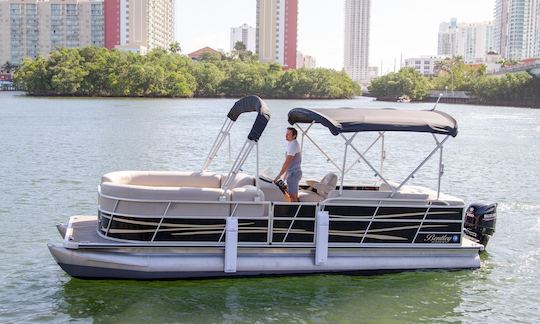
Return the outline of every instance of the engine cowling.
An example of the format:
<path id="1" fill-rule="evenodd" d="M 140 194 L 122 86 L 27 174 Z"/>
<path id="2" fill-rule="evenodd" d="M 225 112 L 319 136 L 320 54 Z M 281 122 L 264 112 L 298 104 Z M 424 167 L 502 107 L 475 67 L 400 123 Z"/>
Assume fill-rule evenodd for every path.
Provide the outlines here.
<path id="1" fill-rule="evenodd" d="M 497 212 L 496 214 L 497 207 L 497 203 L 473 203 L 467 208 L 464 228 L 465 226 L 465 234 L 467 235 L 475 241 L 483 245 L 486 247 L 489 240 L 495 231 Z"/>

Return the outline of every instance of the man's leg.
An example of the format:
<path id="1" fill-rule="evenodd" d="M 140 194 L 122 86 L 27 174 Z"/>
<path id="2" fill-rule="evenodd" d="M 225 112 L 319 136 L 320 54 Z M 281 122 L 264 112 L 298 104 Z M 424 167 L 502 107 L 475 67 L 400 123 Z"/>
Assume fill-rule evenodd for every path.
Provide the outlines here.
<path id="1" fill-rule="evenodd" d="M 302 176 L 302 172 L 300 171 L 294 171 L 287 175 L 287 183 L 290 200 L 292 202 L 297 202 L 299 201 L 298 197 L 299 183 Z"/>

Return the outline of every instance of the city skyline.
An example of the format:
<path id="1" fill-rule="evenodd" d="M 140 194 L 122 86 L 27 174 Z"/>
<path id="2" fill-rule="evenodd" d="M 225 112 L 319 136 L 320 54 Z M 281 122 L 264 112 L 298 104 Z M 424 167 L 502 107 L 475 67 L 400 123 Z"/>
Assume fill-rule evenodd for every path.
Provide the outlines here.
<path id="1" fill-rule="evenodd" d="M 438 28 L 440 23 L 454 17 L 463 22 L 479 22 L 493 19 L 495 0 L 477 0 L 470 2 L 463 0 L 444 1 L 440 0 L 410 0 L 405 2 L 396 0 L 378 0 L 372 2 L 371 14 L 370 65 L 379 67 L 383 61 L 382 73 L 393 71 L 395 59 L 398 69 L 401 54 L 404 60 L 409 56 L 433 55 L 437 53 Z M 256 26 L 256 2 L 249 0 L 230 0 L 226 2 L 217 2 L 209 0 L 176 0 L 176 37 L 185 53 L 207 46 L 227 50 L 230 42 L 230 28 L 246 23 L 252 26 Z M 343 69 L 344 25 L 344 15 L 345 1 L 313 0 L 300 0 L 298 18 L 298 51 L 315 57 L 318 66 Z M 195 12 L 205 12 L 205 18 L 212 22 L 201 25 L 200 15 Z M 214 9 L 210 12 L 206 9 L 210 6 Z"/>

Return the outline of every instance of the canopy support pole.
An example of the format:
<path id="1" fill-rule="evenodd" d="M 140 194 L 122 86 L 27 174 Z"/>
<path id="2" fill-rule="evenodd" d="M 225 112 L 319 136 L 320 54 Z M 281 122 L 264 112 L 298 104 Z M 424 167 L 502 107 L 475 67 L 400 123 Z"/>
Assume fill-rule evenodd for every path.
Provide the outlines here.
<path id="1" fill-rule="evenodd" d="M 258 143 L 252 140 L 246 139 L 246 140 L 237 158 L 233 164 L 224 182 L 221 187 L 223 190 L 227 190 L 236 176 L 239 172 L 244 163 L 253 147 Z"/>
<path id="2" fill-rule="evenodd" d="M 435 141 L 438 146 L 440 145 L 439 165 L 438 180 L 437 200 L 438 200 L 440 196 L 441 180 L 444 173 L 444 165 L 442 161 L 443 161 L 443 147 L 437 138 L 434 134 L 432 134 Z"/>
<path id="3" fill-rule="evenodd" d="M 374 171 L 376 176 L 378 177 L 384 182 L 391 188 L 392 188 L 392 195 L 396 192 L 396 189 L 393 188 L 392 187 L 388 182 L 377 170 L 364 156 L 355 146 L 351 144 L 351 148 L 355 151 L 366 164 L 368 167 Z M 340 134 L 346 141 L 347 139 L 343 134 Z"/>
<path id="4" fill-rule="evenodd" d="M 364 150 L 363 154 L 366 154 L 378 141 L 381 137 L 384 139 L 384 136 L 383 138 L 380 131 L 379 133 L 380 135 Z M 347 174 L 357 163 L 361 161 L 361 159 L 359 158 L 352 163 L 346 171 Z M 384 132 L 383 133 L 384 135 Z"/>
<path id="5" fill-rule="evenodd" d="M 384 136 L 385 132 L 379 132 L 379 133 L 381 137 L 381 153 L 380 160 L 381 158 L 380 165 L 380 171 L 379 171 L 382 176 L 383 172 L 384 160 L 386 159 L 385 144 L 385 140 Z"/>
<path id="6" fill-rule="evenodd" d="M 257 197 L 259 202 L 261 199 L 261 197 L 259 195 L 260 190 L 259 185 L 259 180 L 258 182 L 259 176 L 259 146 L 257 141 L 256 144 L 256 180 L 255 182 L 257 190 Z"/>
<path id="7" fill-rule="evenodd" d="M 437 139 L 436 142 L 436 146 L 426 158 L 413 170 L 405 180 L 403 180 L 390 197 L 393 197 L 395 193 L 405 185 L 424 164 L 440 149 L 442 150 L 444 142 L 450 137 L 450 135 L 446 135 L 446 136 L 440 143 Z M 442 175 L 439 175 L 439 182 L 440 180 L 440 176 Z"/>
<path id="8" fill-rule="evenodd" d="M 301 144 L 301 151 L 303 154 L 303 147 L 305 134 L 307 133 L 314 123 L 315 122 L 311 122 L 311 124 L 306 128 L 305 132 L 306 133 L 302 132 L 301 142 L 300 146 Z M 296 125 L 297 127 L 299 126 L 297 125 Z"/>
<path id="9" fill-rule="evenodd" d="M 201 172 L 207 171 L 208 168 L 217 154 L 223 143 L 230 133 L 230 131 L 234 123 L 235 122 L 227 117 L 224 122 L 219 132 L 205 161 L 201 170 Z"/>
<path id="10" fill-rule="evenodd" d="M 340 172 L 342 172 L 342 170 L 340 166 L 320 147 L 307 133 L 307 130 L 309 130 L 309 126 L 305 131 L 297 124 L 299 123 L 295 123 L 295 126 L 299 128 L 303 135 L 327 158 L 327 161 L 331 162 L 337 169 Z"/>
<path id="11" fill-rule="evenodd" d="M 347 171 L 345 170 L 347 158 L 348 145 L 352 147 L 352 142 L 358 133 L 354 133 L 348 140 L 343 134 L 342 136 L 346 139 L 344 152 L 343 165 L 341 175 L 341 182 L 340 186 L 339 195 L 342 196 L 344 180 L 344 177 Z"/>

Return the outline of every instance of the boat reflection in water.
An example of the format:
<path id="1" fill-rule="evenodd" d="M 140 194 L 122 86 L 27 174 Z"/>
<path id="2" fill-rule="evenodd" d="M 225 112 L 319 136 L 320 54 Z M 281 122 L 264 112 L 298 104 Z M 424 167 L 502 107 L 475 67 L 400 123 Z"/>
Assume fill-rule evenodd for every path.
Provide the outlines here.
<path id="1" fill-rule="evenodd" d="M 90 319 L 96 322 L 166 322 L 176 317 L 183 322 L 194 322 L 211 323 L 228 321 L 243 322 L 276 322 L 312 321 L 331 322 L 335 320 L 357 322 L 359 318 L 364 322 L 391 322 L 398 318 L 404 322 L 459 320 L 463 317 L 459 308 L 464 298 L 469 292 L 466 287 L 475 285 L 474 275 L 469 271 L 431 271 L 427 272 L 408 272 L 378 276 L 357 276 L 325 275 L 258 278 L 164 281 L 147 281 L 141 282 L 117 281 L 112 286 L 110 281 L 93 281 L 70 279 L 59 293 L 59 301 L 56 312 L 67 314 L 74 319 Z M 389 309 L 393 311 L 376 311 Z"/>
<path id="2" fill-rule="evenodd" d="M 480 267 L 480 253 L 495 230 L 496 204 L 473 204 L 466 208 L 464 200 L 439 192 L 443 170 L 442 155 L 444 142 L 458 134 L 457 122 L 448 114 L 434 110 L 358 109 L 345 108 L 323 109 L 295 108 L 289 111 L 288 122 L 300 130 L 302 142 L 308 139 L 335 166 L 320 181 L 306 180 L 299 193 L 299 202 L 288 202 L 279 187 L 259 173 L 258 144 L 270 117 L 270 111 L 264 102 L 256 96 L 248 96 L 237 101 L 229 112 L 201 170 L 194 172 L 128 171 L 111 172 L 103 176 L 98 191 L 98 216 L 72 216 L 67 224 L 58 227 L 64 239 L 63 244 L 49 244 L 49 249 L 60 266 L 73 277 L 151 279 L 325 273 L 367 273 L 423 269 L 459 269 Z M 408 177 L 398 183 L 385 179 L 382 171 L 385 157 L 384 140 L 388 133 L 425 133 L 433 138 L 435 147 Z M 224 175 L 208 171 L 220 148 L 227 138 L 236 120 L 244 113 L 256 113 L 255 122 L 228 174 Z M 342 162 L 335 161 L 309 135 L 311 127 L 326 127 L 331 135 L 341 137 L 346 145 Z M 438 190 L 406 184 L 427 161 L 438 154 L 439 159 Z M 360 163 L 366 164 L 378 179 L 353 181 L 346 178 L 349 171 Z M 374 132 L 379 135 L 372 144 L 361 150 L 354 144 L 354 139 L 365 132 Z M 256 175 L 241 173 L 241 167 L 254 149 L 257 154 Z M 381 146 L 379 169 L 366 158 L 366 154 L 378 142 Z M 355 156 L 354 162 L 347 163 L 349 155 Z"/>

